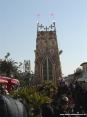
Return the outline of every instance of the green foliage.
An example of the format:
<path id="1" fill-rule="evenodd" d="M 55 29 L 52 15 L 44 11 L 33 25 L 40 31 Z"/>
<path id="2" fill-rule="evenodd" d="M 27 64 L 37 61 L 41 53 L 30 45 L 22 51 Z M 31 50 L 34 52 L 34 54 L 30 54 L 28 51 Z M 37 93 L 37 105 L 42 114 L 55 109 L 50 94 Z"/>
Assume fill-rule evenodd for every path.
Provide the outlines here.
<path id="1" fill-rule="evenodd" d="M 53 98 L 53 97 L 56 92 L 57 88 L 53 82 L 49 81 L 46 81 L 38 87 L 39 92 L 46 96 L 51 97 L 49 98 Z"/>
<path id="2" fill-rule="evenodd" d="M 11 76 L 18 78 L 19 76 L 19 74 L 18 63 L 13 60 L 10 58 L 9 59 L 10 53 L 8 53 L 6 54 L 4 59 L 0 61 L 0 75 L 4 75 L 8 77 L 12 77 Z"/>
<path id="3" fill-rule="evenodd" d="M 51 102 L 51 98 L 50 98 L 47 96 L 42 95 L 39 91 L 38 93 L 38 89 L 37 91 L 36 87 L 23 87 L 25 88 L 21 88 L 17 91 L 15 91 L 10 95 L 13 95 L 13 97 L 18 98 L 23 98 L 21 99 L 26 100 L 27 104 L 28 102 L 29 107 L 34 108 L 39 108 L 42 104 L 46 103 Z"/>
<path id="4" fill-rule="evenodd" d="M 41 105 L 47 103 L 51 103 L 53 100 L 53 96 L 56 90 L 56 89 L 55 85 L 51 82 L 44 82 L 44 83 L 37 86 L 27 87 L 21 87 L 20 89 L 13 92 L 11 94 L 14 98 L 18 98 L 26 101 L 28 105 L 29 109 L 30 112 L 28 113 L 32 113 L 31 109 L 32 110 L 33 108 L 34 112 L 34 115 L 31 114 L 31 117 L 37 117 L 37 116 L 40 117 L 42 116 L 38 115 L 40 116 L 37 115 L 40 114 L 40 110 Z"/>

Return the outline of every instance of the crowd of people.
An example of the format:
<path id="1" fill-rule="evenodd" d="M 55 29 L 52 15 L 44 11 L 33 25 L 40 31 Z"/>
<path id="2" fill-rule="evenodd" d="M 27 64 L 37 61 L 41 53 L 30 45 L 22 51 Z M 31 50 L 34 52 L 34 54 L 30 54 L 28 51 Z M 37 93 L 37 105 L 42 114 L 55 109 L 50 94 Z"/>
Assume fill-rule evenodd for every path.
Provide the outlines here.
<path id="1" fill-rule="evenodd" d="M 54 96 L 53 94 L 53 98 L 52 102 L 48 103 L 46 103 L 42 104 L 39 110 L 35 112 L 35 110 L 32 111 L 33 114 L 32 117 L 36 117 L 38 115 L 39 115 L 38 117 L 72 117 L 70 116 L 77 117 L 87 117 L 87 88 L 86 83 L 82 83 L 76 82 L 72 84 L 68 85 L 67 86 L 65 82 L 60 82 L 59 87 L 58 85 L 58 90 Z M 28 109 L 28 105 L 23 100 L 19 100 L 17 101 L 13 99 L 4 92 L 3 88 L 2 87 L 0 98 L 0 107 L 2 110 L 2 106 L 1 103 L 2 105 L 1 99 L 6 100 L 2 102 L 6 102 L 4 103 L 8 102 L 10 99 L 11 103 L 16 103 L 16 106 L 18 103 L 19 112 L 21 112 L 24 111 L 24 114 L 20 117 L 31 117 L 30 112 L 29 114 L 30 110 Z M 16 117 L 14 112 L 13 111 L 14 116 L 8 116 L 11 117 Z M 1 114 L 3 112 L 5 112 L 0 110 Z M 4 116 L 2 117 L 8 117 L 6 116 L 8 115 Z M 23 110 L 21 111 L 20 111 L 21 108 Z M 4 96 L 4 97 L 2 96 L 3 94 Z M 5 104 L 4 104 L 5 106 L 7 105 Z M 12 109 L 14 107 L 13 105 Z M 21 115 L 20 113 L 18 115 Z M 6 94 L 6 98 L 5 96 Z M 20 116 L 16 116 L 18 117 Z M 22 108 L 21 107 L 22 105 Z"/>
<path id="2" fill-rule="evenodd" d="M 87 85 L 86 83 L 82 83 L 76 82 L 73 84 L 71 84 L 67 86 L 65 83 L 66 82 L 61 82 L 58 88 L 58 92 L 57 93 L 54 97 L 54 98 L 53 102 L 49 104 L 45 104 L 42 108 L 42 117 L 71 117 L 71 116 L 78 117 L 86 117 L 87 115 L 87 90 L 86 85 Z M 50 113 L 50 116 L 49 115 Z"/>

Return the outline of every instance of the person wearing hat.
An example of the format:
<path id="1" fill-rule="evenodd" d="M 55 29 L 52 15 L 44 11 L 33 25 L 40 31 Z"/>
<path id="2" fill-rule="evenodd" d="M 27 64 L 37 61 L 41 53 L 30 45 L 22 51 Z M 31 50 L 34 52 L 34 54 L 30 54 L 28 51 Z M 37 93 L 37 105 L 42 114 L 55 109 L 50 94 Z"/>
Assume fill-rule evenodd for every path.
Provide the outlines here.
<path id="1" fill-rule="evenodd" d="M 69 114 L 69 108 L 68 104 L 69 100 L 68 97 L 64 96 L 63 95 L 60 99 L 59 108 L 55 110 L 55 117 L 71 117 L 68 115 L 65 114 Z"/>

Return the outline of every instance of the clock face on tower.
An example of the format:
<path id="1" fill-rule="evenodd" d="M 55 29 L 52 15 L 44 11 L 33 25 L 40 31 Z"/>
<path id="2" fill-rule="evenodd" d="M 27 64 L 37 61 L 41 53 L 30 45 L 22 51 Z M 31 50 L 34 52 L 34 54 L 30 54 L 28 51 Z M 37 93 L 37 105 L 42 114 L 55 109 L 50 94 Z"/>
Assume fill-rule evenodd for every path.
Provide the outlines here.
<path id="1" fill-rule="evenodd" d="M 50 40 L 49 44 L 50 42 L 50 47 L 55 47 L 56 45 L 56 43 L 54 39 Z"/>
<path id="2" fill-rule="evenodd" d="M 50 50 L 50 54 L 53 55 L 54 53 L 54 49 L 52 47 Z"/>

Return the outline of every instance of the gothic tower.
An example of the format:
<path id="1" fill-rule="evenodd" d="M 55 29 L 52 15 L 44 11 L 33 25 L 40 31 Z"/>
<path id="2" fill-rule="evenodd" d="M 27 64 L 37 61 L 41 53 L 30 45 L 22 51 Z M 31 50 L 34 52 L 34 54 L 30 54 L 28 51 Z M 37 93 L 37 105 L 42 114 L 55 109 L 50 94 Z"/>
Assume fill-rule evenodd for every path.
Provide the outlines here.
<path id="1" fill-rule="evenodd" d="M 61 68 L 60 62 L 59 51 L 57 41 L 56 31 L 55 22 L 52 23 L 54 24 L 52 24 L 48 27 L 46 26 L 45 28 L 41 23 L 41 26 L 38 22 L 37 27 L 37 34 L 36 43 L 35 58 L 35 75 L 36 83 L 41 83 L 46 80 L 50 80 L 56 84 L 57 84 L 59 78 L 62 77 Z"/>

